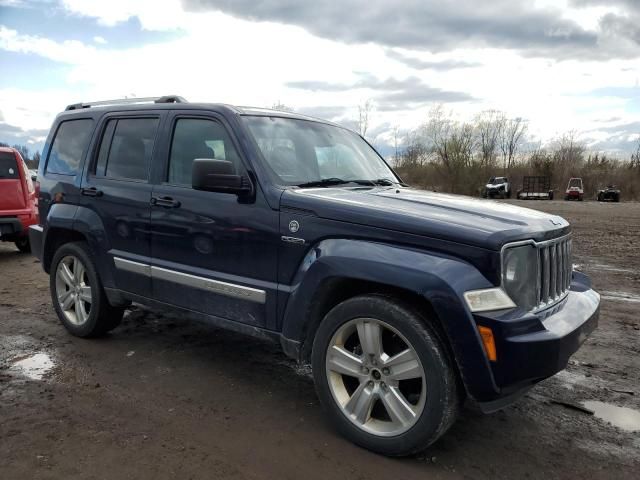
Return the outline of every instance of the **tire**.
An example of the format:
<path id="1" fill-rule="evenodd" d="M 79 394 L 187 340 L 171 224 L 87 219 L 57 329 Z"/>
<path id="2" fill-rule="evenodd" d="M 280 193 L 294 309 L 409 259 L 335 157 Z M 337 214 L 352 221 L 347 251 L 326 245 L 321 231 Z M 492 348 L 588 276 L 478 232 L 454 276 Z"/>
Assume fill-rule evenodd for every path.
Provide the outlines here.
<path id="1" fill-rule="evenodd" d="M 460 409 L 461 399 L 460 389 L 454 365 L 435 329 L 412 308 L 389 297 L 378 295 L 365 295 L 349 299 L 334 307 L 322 321 L 314 339 L 312 354 L 313 375 L 318 396 L 334 427 L 353 443 L 375 452 L 390 456 L 406 456 L 422 451 L 444 434 L 454 422 Z M 361 338 L 375 338 L 366 332 L 381 332 L 383 355 L 367 357 L 366 352 L 372 348 L 362 347 Z M 350 373 L 338 372 L 344 359 Z M 399 352 L 410 359 L 398 365 Z M 394 406 L 401 415 L 392 415 Z M 339 352 L 348 353 L 344 358 Z"/>
<path id="2" fill-rule="evenodd" d="M 602 202 L 603 200 L 603 196 L 600 194 L 598 194 L 597 199 L 598 202 Z"/>
<path id="3" fill-rule="evenodd" d="M 31 251 L 31 247 L 28 236 L 25 236 L 14 242 L 16 246 L 21 253 L 30 253 Z"/>
<path id="4" fill-rule="evenodd" d="M 99 277 L 88 245 L 83 242 L 74 242 L 62 245 L 55 253 L 51 263 L 50 276 L 50 289 L 53 306 L 59 319 L 64 326 L 72 335 L 85 338 L 102 336 L 119 325 L 124 313 L 124 308 L 110 306 Z"/>

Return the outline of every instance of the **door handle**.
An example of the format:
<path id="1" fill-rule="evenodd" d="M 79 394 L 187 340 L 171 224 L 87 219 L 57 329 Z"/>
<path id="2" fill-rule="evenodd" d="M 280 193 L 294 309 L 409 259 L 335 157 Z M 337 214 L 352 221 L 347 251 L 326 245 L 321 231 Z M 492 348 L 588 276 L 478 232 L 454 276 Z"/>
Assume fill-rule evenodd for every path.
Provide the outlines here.
<path id="1" fill-rule="evenodd" d="M 181 205 L 181 201 L 175 200 L 171 197 L 163 196 L 165 197 L 151 197 L 151 205 L 158 206 L 168 208 L 179 208 Z"/>
<path id="2" fill-rule="evenodd" d="M 95 197 L 99 197 L 103 195 L 103 192 L 94 187 L 89 187 L 91 188 L 81 188 L 80 193 L 85 196 Z"/>

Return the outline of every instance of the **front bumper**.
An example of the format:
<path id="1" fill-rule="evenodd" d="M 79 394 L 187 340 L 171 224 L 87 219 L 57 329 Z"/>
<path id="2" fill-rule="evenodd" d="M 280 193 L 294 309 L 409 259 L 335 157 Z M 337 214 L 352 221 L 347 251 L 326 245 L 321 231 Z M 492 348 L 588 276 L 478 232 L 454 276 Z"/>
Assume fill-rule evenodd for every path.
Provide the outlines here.
<path id="1" fill-rule="evenodd" d="M 544 311 L 534 314 L 516 310 L 502 314 L 475 315 L 477 324 L 487 326 L 492 329 L 496 343 L 497 361 L 491 363 L 492 374 L 499 392 L 495 397 L 484 402 L 487 409 L 480 404 L 481 409 L 491 411 L 504 406 L 509 403 L 510 398 L 517 399 L 518 393 L 538 382 L 555 374 L 565 368 L 569 359 L 598 325 L 600 297 L 592 288 L 588 277 L 578 272 L 574 272 L 570 292 L 562 302 Z"/>

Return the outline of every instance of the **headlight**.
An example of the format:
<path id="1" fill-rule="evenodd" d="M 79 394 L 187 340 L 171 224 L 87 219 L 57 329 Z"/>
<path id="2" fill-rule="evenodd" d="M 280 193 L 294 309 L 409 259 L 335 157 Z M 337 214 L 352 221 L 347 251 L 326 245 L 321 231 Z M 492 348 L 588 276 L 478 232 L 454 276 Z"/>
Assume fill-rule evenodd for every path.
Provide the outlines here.
<path id="1" fill-rule="evenodd" d="M 502 276 L 503 288 L 511 299 L 519 306 L 527 310 L 531 310 L 536 306 L 537 296 L 537 279 L 538 253 L 536 248 L 532 245 L 525 245 L 521 246 L 508 248 L 504 251 L 503 257 Z"/>
<path id="2" fill-rule="evenodd" d="M 476 290 L 464 292 L 464 296 L 465 300 L 471 312 L 480 312 L 507 309 L 516 307 L 515 303 L 508 296 L 501 288 L 492 288 L 488 289 Z"/>

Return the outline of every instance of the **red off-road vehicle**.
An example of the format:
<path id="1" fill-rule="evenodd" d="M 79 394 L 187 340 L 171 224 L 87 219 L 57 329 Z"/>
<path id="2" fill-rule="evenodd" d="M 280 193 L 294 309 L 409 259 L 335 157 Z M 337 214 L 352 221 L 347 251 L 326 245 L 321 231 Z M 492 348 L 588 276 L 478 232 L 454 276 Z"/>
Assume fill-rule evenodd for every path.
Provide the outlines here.
<path id="1" fill-rule="evenodd" d="M 37 195 L 36 188 L 32 180 L 31 175 L 23 159 L 18 151 L 12 148 L 0 147 L 0 241 L 14 242 L 21 252 L 29 252 L 30 248 L 28 232 L 29 226 L 38 224 Z"/>

